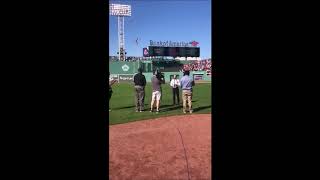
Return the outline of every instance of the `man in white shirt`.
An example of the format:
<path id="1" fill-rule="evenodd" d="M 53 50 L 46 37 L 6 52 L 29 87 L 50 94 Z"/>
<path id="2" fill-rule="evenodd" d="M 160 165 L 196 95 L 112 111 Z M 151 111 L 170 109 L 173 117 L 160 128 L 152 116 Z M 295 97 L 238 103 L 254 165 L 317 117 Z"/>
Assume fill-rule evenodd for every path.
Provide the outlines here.
<path id="1" fill-rule="evenodd" d="M 173 95 L 173 105 L 175 105 L 176 103 L 176 98 L 174 97 L 177 97 L 177 105 L 179 105 L 180 101 L 179 100 L 179 89 L 180 83 L 179 79 L 176 78 L 176 75 L 174 75 L 172 81 L 171 79 L 170 86 L 172 87 Z"/>

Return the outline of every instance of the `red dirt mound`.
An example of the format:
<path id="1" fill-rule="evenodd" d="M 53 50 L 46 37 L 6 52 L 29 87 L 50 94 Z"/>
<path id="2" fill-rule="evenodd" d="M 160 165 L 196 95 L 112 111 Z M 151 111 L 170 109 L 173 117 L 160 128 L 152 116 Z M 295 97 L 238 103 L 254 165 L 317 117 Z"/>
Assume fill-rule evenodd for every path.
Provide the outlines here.
<path id="1" fill-rule="evenodd" d="M 211 114 L 193 114 L 195 115 L 173 116 L 118 125 L 109 126 L 109 179 L 114 180 L 184 180 L 190 179 L 195 180 L 207 180 L 211 179 Z"/>

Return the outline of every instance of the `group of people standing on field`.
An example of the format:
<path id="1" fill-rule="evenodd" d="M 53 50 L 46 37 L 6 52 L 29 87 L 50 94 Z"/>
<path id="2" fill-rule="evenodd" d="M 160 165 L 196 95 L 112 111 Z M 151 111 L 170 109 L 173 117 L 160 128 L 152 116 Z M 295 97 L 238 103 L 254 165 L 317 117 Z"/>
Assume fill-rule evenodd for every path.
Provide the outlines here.
<path id="1" fill-rule="evenodd" d="M 184 113 L 188 112 L 193 114 L 192 103 L 192 97 L 193 87 L 195 84 L 192 78 L 188 75 L 190 75 L 189 69 L 183 72 L 183 77 L 179 80 L 175 74 L 170 82 L 170 86 L 172 87 L 173 101 L 173 105 L 180 105 L 179 90 L 179 86 L 182 90 L 183 112 Z M 152 94 L 150 106 L 150 112 L 154 112 L 158 113 L 160 110 L 160 103 L 162 94 L 162 90 L 161 85 L 165 83 L 164 77 L 157 69 L 153 74 L 152 79 L 151 77 Z M 146 78 L 142 73 L 142 69 L 139 67 L 138 72 L 133 79 L 134 82 L 135 96 L 136 112 L 143 112 L 144 110 L 145 89 L 146 83 Z M 115 80 L 109 82 L 109 102 L 112 95 L 112 90 L 111 86 L 115 83 Z M 110 77 L 110 72 L 109 75 Z"/>

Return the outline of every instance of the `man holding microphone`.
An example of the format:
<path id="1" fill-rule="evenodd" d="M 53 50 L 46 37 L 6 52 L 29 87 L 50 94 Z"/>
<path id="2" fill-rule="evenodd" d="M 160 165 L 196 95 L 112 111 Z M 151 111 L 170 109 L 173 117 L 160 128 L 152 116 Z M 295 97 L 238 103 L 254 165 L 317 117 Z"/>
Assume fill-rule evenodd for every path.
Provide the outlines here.
<path id="1" fill-rule="evenodd" d="M 170 86 L 172 87 L 173 97 L 173 105 L 176 105 L 176 97 L 177 99 L 177 105 L 181 104 L 180 103 L 179 98 L 179 89 L 180 83 L 179 79 L 176 78 L 176 75 L 174 75 L 172 81 L 171 79 Z"/>

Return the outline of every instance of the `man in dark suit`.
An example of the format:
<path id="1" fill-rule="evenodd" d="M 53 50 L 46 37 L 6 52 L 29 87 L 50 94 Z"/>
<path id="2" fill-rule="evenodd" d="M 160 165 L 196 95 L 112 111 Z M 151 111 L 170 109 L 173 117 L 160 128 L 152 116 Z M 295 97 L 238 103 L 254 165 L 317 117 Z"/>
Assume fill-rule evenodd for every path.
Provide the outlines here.
<path id="1" fill-rule="evenodd" d="M 173 95 L 173 105 L 175 105 L 176 104 L 176 100 L 177 98 L 177 105 L 181 104 L 180 103 L 179 98 L 179 89 L 180 83 L 179 79 L 177 79 L 176 75 L 174 75 L 172 81 L 171 79 L 170 86 L 172 87 Z"/>
<path id="2" fill-rule="evenodd" d="M 146 79 L 144 75 L 142 73 L 142 68 L 140 68 L 139 67 L 138 72 L 134 77 L 135 96 L 136 110 L 136 112 L 140 112 L 144 111 L 144 103 L 145 93 Z"/>

